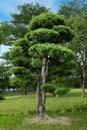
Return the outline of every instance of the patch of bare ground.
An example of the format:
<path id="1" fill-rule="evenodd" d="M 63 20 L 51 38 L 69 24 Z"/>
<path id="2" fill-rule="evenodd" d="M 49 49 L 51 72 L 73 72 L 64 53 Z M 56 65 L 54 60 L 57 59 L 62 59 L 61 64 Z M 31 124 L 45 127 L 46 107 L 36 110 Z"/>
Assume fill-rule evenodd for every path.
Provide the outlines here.
<path id="1" fill-rule="evenodd" d="M 69 117 L 57 116 L 53 116 L 51 117 L 47 116 L 44 118 L 42 118 L 35 116 L 30 118 L 26 118 L 23 120 L 23 124 L 55 124 L 66 125 L 70 125 L 71 123 L 71 119 Z"/>

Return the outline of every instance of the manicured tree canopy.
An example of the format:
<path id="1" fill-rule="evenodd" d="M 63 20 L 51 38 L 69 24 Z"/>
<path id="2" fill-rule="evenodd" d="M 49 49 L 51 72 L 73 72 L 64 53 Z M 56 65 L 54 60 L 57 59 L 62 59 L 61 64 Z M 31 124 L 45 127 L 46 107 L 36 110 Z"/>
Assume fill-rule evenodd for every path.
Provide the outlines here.
<path id="1" fill-rule="evenodd" d="M 65 21 L 64 18 L 59 15 L 58 15 L 51 13 L 44 13 L 32 19 L 29 24 L 29 31 L 26 35 L 25 37 L 30 41 L 31 45 L 30 49 L 28 50 L 31 52 L 28 52 L 33 54 L 30 54 L 34 57 L 33 60 L 34 65 L 35 63 L 35 55 L 37 55 L 36 58 L 36 60 L 39 55 L 39 59 L 43 55 L 45 54 L 46 55 L 42 57 L 49 57 L 50 60 L 54 62 L 54 60 L 59 63 L 59 59 L 61 59 L 62 62 L 64 62 L 63 60 L 65 59 L 69 61 L 67 53 L 72 55 L 71 53 L 68 53 L 72 51 L 66 50 L 68 49 L 63 47 L 64 46 L 58 46 L 58 44 L 63 45 L 61 44 L 69 41 L 73 39 L 74 33 L 72 29 L 68 26 L 67 26 Z M 66 55 L 66 59 L 64 56 L 63 58 L 64 54 Z M 55 57 L 52 57 L 52 53 L 53 55 Z M 55 45 L 56 43 L 56 47 Z M 65 49 L 65 53 L 64 52 Z M 66 51 L 70 51 L 68 52 Z M 65 54 L 66 52 L 67 54 Z M 33 45 L 35 46 L 32 46 Z M 43 53 L 44 51 L 44 54 Z"/>
<path id="2" fill-rule="evenodd" d="M 50 64 L 53 64 L 57 66 L 65 64 L 67 61 L 67 63 L 74 59 L 75 55 L 72 51 L 63 46 L 60 46 L 64 44 L 62 43 L 68 42 L 73 39 L 74 34 L 70 27 L 66 25 L 65 20 L 59 15 L 58 15 L 51 13 L 44 13 L 32 19 L 29 24 L 29 31 L 25 36 L 29 41 L 31 45 L 28 51 L 29 51 L 29 55 L 33 56 L 32 57 L 32 63 L 34 67 L 38 65 L 39 67 L 38 73 L 39 72 L 38 78 L 39 76 L 38 83 L 39 86 L 38 91 L 38 109 L 37 111 L 39 116 L 41 117 L 45 117 L 45 89 L 40 87 L 43 86 L 47 81 L 47 76 L 49 72 L 48 69 L 50 66 Z M 59 43 L 60 45 L 58 45 Z M 37 62 L 38 60 L 38 64 Z"/>
<path id="3" fill-rule="evenodd" d="M 48 58 L 49 56 L 49 60 L 51 58 L 58 58 L 55 60 L 58 60 L 62 62 L 70 60 L 75 56 L 74 52 L 71 51 L 71 50 L 59 45 L 46 43 L 44 44 L 38 44 L 31 46 L 29 50 L 29 54 L 34 55 L 32 56 L 38 58 L 43 57 L 41 58 L 47 57 Z"/>
<path id="4" fill-rule="evenodd" d="M 38 28 L 40 29 L 37 29 L 31 32 L 30 32 L 25 36 L 29 39 L 27 40 L 32 40 L 33 38 L 33 44 L 34 42 L 37 43 L 35 42 L 46 43 L 46 42 L 53 43 L 58 43 L 59 32 L 58 34 L 58 32 L 51 29 L 42 28 Z"/>
<path id="5" fill-rule="evenodd" d="M 33 42 L 38 43 L 36 42 L 44 43 L 48 42 L 49 43 L 56 43 L 56 44 L 69 41 L 72 40 L 72 39 L 74 35 L 74 34 L 70 27 L 65 25 L 65 20 L 60 15 L 56 15 L 51 13 L 44 13 L 32 19 L 29 25 L 29 31 L 26 35 L 27 39 Z"/>
<path id="6" fill-rule="evenodd" d="M 44 13 L 32 19 L 29 24 L 29 30 L 35 30 L 39 28 L 45 28 L 52 29 L 54 25 L 65 25 L 65 20 L 63 19 L 64 18 L 59 15 L 56 15 L 52 13 Z"/>

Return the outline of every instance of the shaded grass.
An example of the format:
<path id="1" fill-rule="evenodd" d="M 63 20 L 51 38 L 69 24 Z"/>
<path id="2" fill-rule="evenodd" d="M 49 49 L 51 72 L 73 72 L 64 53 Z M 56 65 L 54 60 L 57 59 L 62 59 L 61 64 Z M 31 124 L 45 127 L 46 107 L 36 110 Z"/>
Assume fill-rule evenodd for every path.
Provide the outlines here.
<path id="1" fill-rule="evenodd" d="M 87 112 L 85 113 L 73 113 L 73 114 L 71 113 L 58 115 L 58 116 L 56 115 L 57 116 L 53 115 L 50 116 L 58 122 L 48 122 L 46 119 L 46 123 L 44 120 L 44 124 L 42 121 L 38 121 L 38 122 L 34 120 L 34 117 L 27 115 L 20 115 L 22 114 L 13 116 L 0 117 L 0 130 L 1 130 L 2 127 L 2 130 L 87 130 Z M 62 119 L 63 117 L 63 120 L 61 120 L 63 123 L 65 118 L 66 121 L 68 124 L 64 123 L 66 124 L 59 122 L 59 116 Z M 67 117 L 69 119 L 67 120 Z M 67 121 L 68 121 L 69 121 L 68 123 Z"/>
<path id="2" fill-rule="evenodd" d="M 76 113 L 72 114 L 69 114 L 65 115 L 67 114 L 59 115 L 64 118 L 68 118 L 69 121 L 70 119 L 71 124 L 67 125 L 62 123 L 54 123 L 52 122 L 48 123 L 34 122 L 35 121 L 31 122 L 30 123 L 30 119 L 32 119 L 32 117 L 28 116 L 27 117 L 23 116 L 19 116 L 11 117 L 9 116 L 3 119 L 3 124 L 0 123 L 0 128 L 3 128 L 3 130 L 87 130 L 87 121 L 86 123 L 87 117 L 87 113 L 83 114 L 85 113 Z M 56 117 L 57 122 L 59 122 L 59 119 L 58 121 Z M 53 117 L 54 119 L 56 118 L 54 117 Z"/>

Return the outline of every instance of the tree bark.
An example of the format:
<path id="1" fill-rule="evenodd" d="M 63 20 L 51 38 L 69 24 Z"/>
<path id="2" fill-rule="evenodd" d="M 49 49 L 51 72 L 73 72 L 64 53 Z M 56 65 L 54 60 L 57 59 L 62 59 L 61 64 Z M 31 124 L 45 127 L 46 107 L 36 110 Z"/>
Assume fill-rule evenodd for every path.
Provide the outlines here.
<path id="1" fill-rule="evenodd" d="M 40 98 L 39 97 L 39 78 L 38 78 L 36 90 L 36 99 Z"/>
<path id="2" fill-rule="evenodd" d="M 47 72 L 48 70 L 48 66 L 46 58 L 43 58 L 43 62 L 41 70 L 39 75 L 39 79 L 38 90 L 38 98 L 37 96 L 38 100 L 37 113 L 39 117 L 44 118 L 45 118 L 46 112 L 46 96 L 45 89 L 41 88 L 41 84 L 42 85 L 46 83 Z"/>
<path id="3" fill-rule="evenodd" d="M 82 78 L 82 97 L 85 97 L 85 78 L 86 76 L 85 71 L 85 67 L 83 67 L 83 71 Z"/>

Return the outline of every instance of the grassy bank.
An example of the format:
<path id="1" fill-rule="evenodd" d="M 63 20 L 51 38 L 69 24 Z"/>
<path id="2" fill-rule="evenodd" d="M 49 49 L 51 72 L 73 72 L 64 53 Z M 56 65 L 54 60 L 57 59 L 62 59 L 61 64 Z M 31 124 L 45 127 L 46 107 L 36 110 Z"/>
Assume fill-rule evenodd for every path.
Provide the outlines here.
<path id="1" fill-rule="evenodd" d="M 70 91 L 68 95 L 61 97 L 58 98 L 52 97 L 52 95 L 47 94 L 47 111 L 50 116 L 48 119 L 44 120 L 39 120 L 36 116 L 36 111 L 37 99 L 35 98 L 35 94 L 31 94 L 26 96 L 23 95 L 9 96 L 6 97 L 6 100 L 0 101 L 0 130 L 54 130 L 87 130 L 87 97 L 82 98 L 81 95 L 81 90 L 79 90 L 75 89 L 75 90 Z M 87 90 L 86 93 L 87 95 Z"/>

